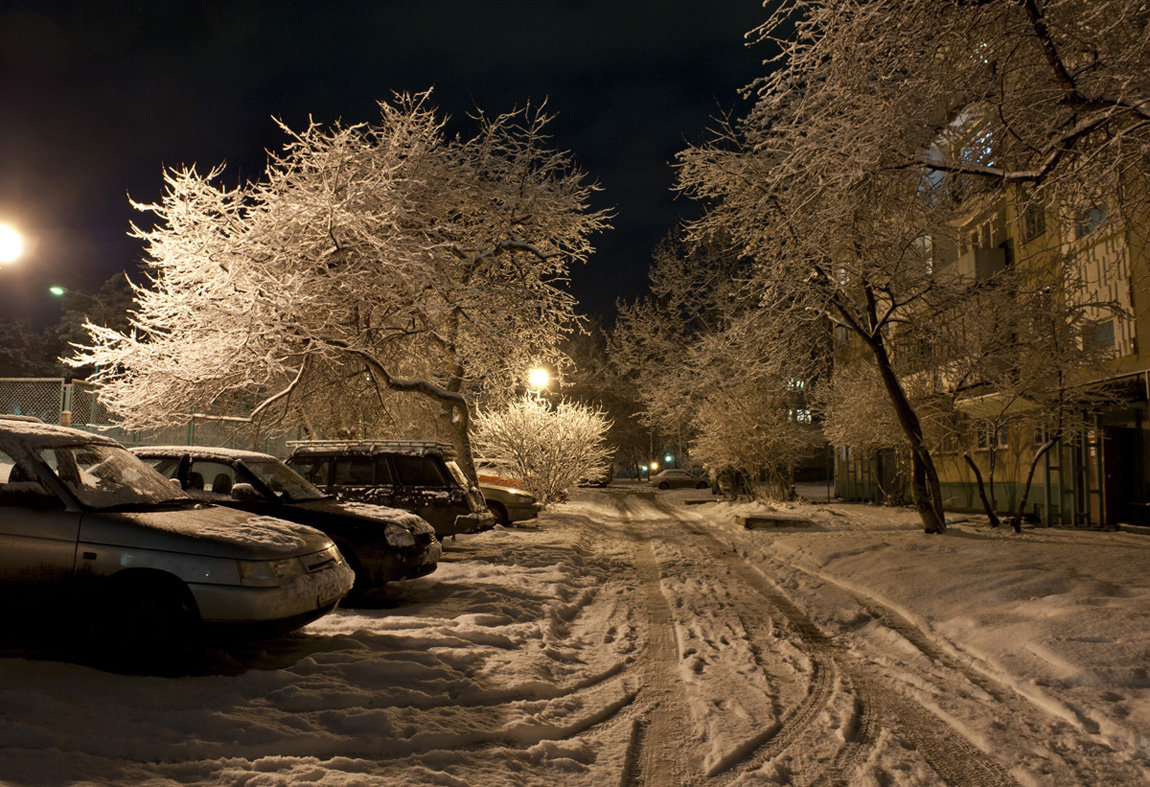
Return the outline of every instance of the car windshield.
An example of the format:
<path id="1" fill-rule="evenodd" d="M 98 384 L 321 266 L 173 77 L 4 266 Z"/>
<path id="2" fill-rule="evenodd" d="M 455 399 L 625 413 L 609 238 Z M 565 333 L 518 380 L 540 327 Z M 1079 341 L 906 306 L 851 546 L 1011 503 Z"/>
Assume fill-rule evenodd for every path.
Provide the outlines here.
<path id="1" fill-rule="evenodd" d="M 245 459 L 244 464 L 248 470 L 284 500 L 301 501 L 313 500 L 325 497 L 324 493 L 289 467 L 278 461 Z"/>
<path id="2" fill-rule="evenodd" d="M 125 449 L 117 445 L 95 444 L 77 444 L 38 449 L 39 455 L 84 506 L 99 509 L 118 507 L 147 507 L 191 502 L 190 498 L 155 470 Z"/>

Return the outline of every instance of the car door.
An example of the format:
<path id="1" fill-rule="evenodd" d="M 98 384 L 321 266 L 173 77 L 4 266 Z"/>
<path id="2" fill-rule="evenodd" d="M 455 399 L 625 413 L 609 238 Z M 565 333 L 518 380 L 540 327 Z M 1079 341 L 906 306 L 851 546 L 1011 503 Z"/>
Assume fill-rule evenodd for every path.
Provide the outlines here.
<path id="1" fill-rule="evenodd" d="M 36 467 L 26 460 L 18 461 L 0 449 L 0 608 L 15 612 L 28 611 L 60 601 L 71 588 L 75 570 L 81 512 L 66 510 L 63 500 L 44 485 Z"/>
<path id="2" fill-rule="evenodd" d="M 440 532 L 453 526 L 457 516 L 470 511 L 464 490 L 460 489 L 451 481 L 446 470 L 434 457 L 402 454 L 390 456 L 395 475 L 394 506 L 415 512 L 430 523 Z"/>

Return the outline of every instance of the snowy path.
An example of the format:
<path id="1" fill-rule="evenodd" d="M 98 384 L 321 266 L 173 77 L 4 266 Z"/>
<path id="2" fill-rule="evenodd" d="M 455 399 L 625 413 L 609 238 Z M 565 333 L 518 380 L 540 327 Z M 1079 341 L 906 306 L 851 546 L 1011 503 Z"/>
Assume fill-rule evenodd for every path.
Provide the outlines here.
<path id="1" fill-rule="evenodd" d="M 906 577 L 921 570 L 915 549 L 955 555 L 975 543 L 969 536 L 924 541 L 904 526 L 884 521 L 867 531 L 826 508 L 810 510 L 837 520 L 812 533 L 746 531 L 720 506 L 683 506 L 685 494 L 624 487 L 579 492 L 530 528 L 500 529 L 448 542 L 442 567 L 428 578 L 392 585 L 368 608 L 340 610 L 291 636 L 218 655 L 202 675 L 173 678 L 116 675 L 65 662 L 25 658 L 18 651 L 0 659 L 0 784 L 501 785 L 668 787 L 684 784 L 859 784 L 864 785 L 1147 784 L 1141 661 L 1109 686 L 1020 678 L 1005 667 L 1015 655 L 989 652 L 975 635 L 978 609 L 940 613 Z M 1120 625 L 1140 628 L 1147 589 L 1132 566 L 1122 593 L 1131 603 L 1108 611 Z M 1113 539 L 1106 557 L 1150 554 L 1136 541 Z M 1051 549 L 1077 535 L 1052 533 L 1020 546 Z M 1066 654 L 1049 645 L 1023 647 L 1069 669 Z M 858 581 L 868 568 L 891 581 L 881 592 Z M 1130 637 L 1121 656 L 1146 652 L 1139 634 Z M 1096 632 L 1099 640 L 1118 648 L 1122 632 Z M 1073 571 L 1089 578 L 1091 567 L 1079 555 Z"/>

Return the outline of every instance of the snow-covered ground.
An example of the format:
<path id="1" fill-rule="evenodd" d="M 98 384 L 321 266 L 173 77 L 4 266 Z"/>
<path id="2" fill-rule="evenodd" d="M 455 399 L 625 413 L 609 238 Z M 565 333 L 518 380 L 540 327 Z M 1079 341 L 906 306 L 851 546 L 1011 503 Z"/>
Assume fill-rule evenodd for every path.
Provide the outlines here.
<path id="1" fill-rule="evenodd" d="M 0 659 L 0 784 L 563 785 L 806 784 L 819 780 L 873 785 L 968 783 L 1060 784 L 1150 783 L 1150 535 L 1051 529 L 993 533 L 976 517 L 959 517 L 946 536 L 924 536 L 912 512 L 822 502 L 786 507 L 806 526 L 747 530 L 735 517 L 761 510 L 711 501 L 708 493 L 617 485 L 609 490 L 581 490 L 528 527 L 501 529 L 449 541 L 437 573 L 388 587 L 369 608 L 342 609 L 289 636 L 215 657 L 202 674 L 179 677 L 121 675 L 13 651 Z"/>

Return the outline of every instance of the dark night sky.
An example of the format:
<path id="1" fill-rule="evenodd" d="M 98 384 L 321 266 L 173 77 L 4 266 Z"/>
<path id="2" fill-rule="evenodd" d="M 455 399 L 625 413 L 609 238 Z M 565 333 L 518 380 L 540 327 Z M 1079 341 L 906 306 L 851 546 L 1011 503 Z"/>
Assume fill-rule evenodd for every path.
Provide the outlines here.
<path id="1" fill-rule="evenodd" d="M 117 270 L 133 269 L 141 256 L 140 243 L 125 236 L 134 214 L 126 195 L 145 202 L 160 197 L 162 167 L 198 163 L 201 171 L 226 160 L 228 180 L 259 178 L 268 148 L 279 148 L 284 139 L 270 118 L 278 116 L 297 129 L 312 115 L 318 121 L 375 121 L 377 101 L 397 92 L 434 88 L 435 104 L 459 120 L 476 106 L 491 114 L 545 98 L 558 117 L 552 128 L 556 147 L 572 150 L 580 166 L 604 187 L 596 205 L 616 208 L 615 229 L 595 238 L 597 252 L 589 263 L 574 270 L 572 288 L 587 312 L 610 316 L 616 296 L 632 298 L 644 289 L 650 252 L 680 217 L 698 209 L 669 191 L 674 175 L 669 163 L 686 142 L 700 140 L 714 115 L 741 106 L 737 91 L 761 72 L 762 49 L 745 47 L 743 34 L 760 22 L 766 13 L 757 0 L 414 0 L 355 2 L 117 0 L 8 1 L 0 5 L 0 221 L 20 226 L 33 245 L 20 266 L 0 270 L 0 311 L 49 322 L 58 308 L 45 289 L 53 283 L 91 291 Z"/>

